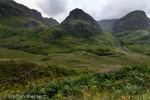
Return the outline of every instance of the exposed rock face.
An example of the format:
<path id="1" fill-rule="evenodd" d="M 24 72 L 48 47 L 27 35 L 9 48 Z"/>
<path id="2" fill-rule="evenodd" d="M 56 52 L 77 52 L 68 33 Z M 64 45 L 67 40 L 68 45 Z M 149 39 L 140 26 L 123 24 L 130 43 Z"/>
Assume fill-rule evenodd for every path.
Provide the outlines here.
<path id="1" fill-rule="evenodd" d="M 63 21 L 65 22 L 75 20 L 82 20 L 87 22 L 91 24 L 95 24 L 94 25 L 98 23 L 90 16 L 90 15 L 86 13 L 81 9 L 76 8 L 75 10 L 74 8 L 74 10 L 70 12 L 69 16 Z"/>
<path id="2" fill-rule="evenodd" d="M 22 27 L 29 28 L 38 27 L 40 24 L 34 21 L 31 21 L 31 22 L 24 24 L 22 24 L 18 27 Z"/>
<path id="3" fill-rule="evenodd" d="M 29 8 L 21 4 L 19 4 L 12 0 L 1 0 L 0 3 L 0 17 L 4 17 L 2 16 L 7 17 L 15 16 L 22 17 L 28 17 L 36 20 L 41 22 L 46 25 L 50 26 L 54 26 L 59 24 L 57 21 L 52 18 L 43 18 L 40 12 L 37 11 L 33 9 L 29 9 Z"/>
<path id="4" fill-rule="evenodd" d="M 54 19 L 52 18 L 44 18 L 45 23 L 49 26 L 55 26 L 60 24 Z"/>
<path id="5" fill-rule="evenodd" d="M 17 8 L 13 7 L 11 3 L 14 2 L 12 0 L 8 1 L 9 0 L 1 0 L 0 3 L 0 16 L 15 16 L 19 15 L 19 13 L 23 12 Z M 9 2 L 9 3 L 8 4 L 8 2 Z"/>
<path id="6" fill-rule="evenodd" d="M 99 25 L 90 15 L 86 13 L 82 10 L 77 8 L 70 12 L 69 16 L 61 23 L 61 27 L 66 30 L 73 33 L 78 33 L 82 34 L 83 33 L 87 33 L 85 34 L 83 35 L 88 35 L 90 34 L 91 36 L 95 34 L 100 34 L 102 31 Z"/>
<path id="7" fill-rule="evenodd" d="M 19 4 L 12 0 L 3 0 L 1 1 L 0 2 L 0 12 L 1 16 L 18 16 L 27 17 L 31 17 L 35 19 L 41 19 L 42 17 L 41 13 L 38 12 L 38 11 L 31 9 L 30 9 L 27 7 L 21 4 Z"/>
<path id="8" fill-rule="evenodd" d="M 114 23 L 113 29 L 114 33 L 119 32 L 126 30 L 131 30 L 144 29 L 148 29 L 150 26 L 150 21 L 148 17 L 146 15 L 144 11 L 140 11 L 139 10 L 131 12 L 122 18 L 121 18 L 115 22 L 115 25 Z"/>

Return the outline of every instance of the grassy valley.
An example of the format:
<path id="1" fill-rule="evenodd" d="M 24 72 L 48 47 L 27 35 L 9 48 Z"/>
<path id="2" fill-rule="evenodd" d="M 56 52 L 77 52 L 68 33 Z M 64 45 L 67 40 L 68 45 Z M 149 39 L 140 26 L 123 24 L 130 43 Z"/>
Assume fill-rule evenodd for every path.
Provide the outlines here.
<path id="1" fill-rule="evenodd" d="M 120 38 L 117 40 L 121 41 L 122 45 L 123 45 L 130 49 L 131 51 L 147 55 L 148 57 L 149 55 L 149 35 L 150 35 L 148 30 L 137 30 L 135 31 L 124 31 L 120 33 L 122 34 L 118 33 L 114 35 L 116 35 L 116 37 Z"/>

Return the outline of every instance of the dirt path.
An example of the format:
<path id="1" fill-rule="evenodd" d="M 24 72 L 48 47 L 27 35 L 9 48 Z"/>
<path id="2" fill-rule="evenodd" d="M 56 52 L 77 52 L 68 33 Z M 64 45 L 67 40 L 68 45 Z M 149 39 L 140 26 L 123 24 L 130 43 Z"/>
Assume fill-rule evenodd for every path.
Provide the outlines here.
<path id="1" fill-rule="evenodd" d="M 130 51 L 124 47 L 122 45 L 121 47 L 120 45 L 119 50 L 124 52 L 125 53 L 129 55 L 127 56 L 134 57 L 140 57 L 141 59 L 149 57 L 143 54 L 137 53 Z"/>
<path id="2" fill-rule="evenodd" d="M 122 46 L 118 48 L 122 51 L 123 51 L 131 56 L 133 56 L 137 55 L 137 54 L 130 51 L 125 48 L 125 47 Z"/>

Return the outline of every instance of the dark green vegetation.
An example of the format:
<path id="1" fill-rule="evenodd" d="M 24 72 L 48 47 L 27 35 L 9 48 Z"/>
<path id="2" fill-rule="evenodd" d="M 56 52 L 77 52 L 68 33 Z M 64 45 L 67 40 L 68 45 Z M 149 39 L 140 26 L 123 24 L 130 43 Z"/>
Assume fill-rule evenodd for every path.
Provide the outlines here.
<path id="1" fill-rule="evenodd" d="M 30 81 L 32 81 L 48 77 L 54 78 L 53 77 L 73 76 L 78 75 L 82 72 L 80 72 L 80 73 L 72 69 L 67 68 L 67 67 L 51 65 L 47 65 L 35 63 L 29 61 L 23 60 L 6 60 L 4 61 L 0 61 L 0 88 L 5 87 L 8 89 L 13 87 L 14 84 L 20 84 L 24 85 Z"/>
<path id="2" fill-rule="evenodd" d="M 84 94 L 86 97 L 87 95 L 89 99 L 94 97 L 96 94 L 97 93 L 103 93 L 106 91 L 111 94 L 115 95 L 113 98 L 109 97 L 101 98 L 101 100 L 105 99 L 110 100 L 118 100 L 123 97 L 120 96 L 125 96 L 131 99 L 134 99 L 136 96 L 137 95 L 147 92 L 150 87 L 149 85 L 150 79 L 150 66 L 146 65 L 143 65 L 139 66 L 132 66 L 124 67 L 118 70 L 117 69 L 119 68 L 115 67 L 112 67 L 105 70 L 107 72 L 88 74 L 84 76 L 79 77 L 75 79 L 70 79 L 54 81 L 46 83 L 38 84 L 34 87 L 32 87 L 28 90 L 22 94 L 43 95 L 41 94 L 46 95 L 46 98 L 53 99 L 60 99 L 62 96 L 64 100 L 68 98 L 75 100 L 75 99 L 80 98 L 84 99 Z M 71 94 L 72 98 L 69 97 Z M 122 99 L 125 100 L 127 99 Z M 89 97 L 88 95 L 89 93 Z"/>

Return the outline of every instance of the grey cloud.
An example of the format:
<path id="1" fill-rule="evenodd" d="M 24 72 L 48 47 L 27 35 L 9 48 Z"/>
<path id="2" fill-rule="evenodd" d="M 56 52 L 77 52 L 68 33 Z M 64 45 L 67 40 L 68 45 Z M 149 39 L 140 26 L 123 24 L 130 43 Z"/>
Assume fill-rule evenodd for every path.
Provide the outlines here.
<path id="1" fill-rule="evenodd" d="M 45 16 L 52 17 L 56 19 L 60 22 L 65 19 L 65 18 L 71 10 L 78 7 L 79 8 L 81 8 L 92 16 L 97 20 L 106 19 L 111 19 L 118 18 L 122 17 L 128 13 L 135 10 L 144 10 L 150 18 L 150 0 L 92 0 L 84 0 L 84 2 L 80 0 L 33 0 L 39 11 Z M 15 1 L 25 2 L 27 5 L 31 6 L 33 6 L 23 0 L 22 1 L 18 0 Z M 30 1 L 32 5 L 32 3 L 31 0 L 26 0 L 29 2 Z M 69 1 L 73 1 L 72 3 Z"/>
<path id="2" fill-rule="evenodd" d="M 105 6 L 104 5 L 98 13 L 97 11 L 98 15 L 97 14 L 96 19 L 106 19 L 119 18 L 123 16 L 132 11 L 137 10 L 141 10 L 146 11 L 149 16 L 148 12 L 149 13 L 150 13 L 149 9 L 146 8 L 149 8 L 149 0 L 109 0 L 109 1 Z"/>
<path id="3" fill-rule="evenodd" d="M 38 5 L 42 12 L 48 15 L 49 16 L 56 16 L 60 14 L 61 13 L 65 12 L 66 11 L 67 1 L 68 0 L 43 0 L 43 2 L 38 3 Z"/>

